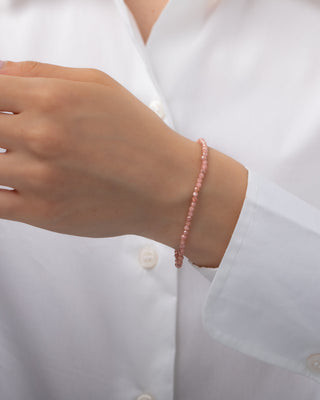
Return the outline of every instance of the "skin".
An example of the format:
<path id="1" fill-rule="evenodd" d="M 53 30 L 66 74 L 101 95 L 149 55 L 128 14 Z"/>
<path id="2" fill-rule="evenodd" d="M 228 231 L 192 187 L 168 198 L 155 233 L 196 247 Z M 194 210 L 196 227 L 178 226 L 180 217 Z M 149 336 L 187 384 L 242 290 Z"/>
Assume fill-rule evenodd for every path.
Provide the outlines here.
<path id="1" fill-rule="evenodd" d="M 134 16 L 140 31 L 142 37 L 145 44 L 146 44 L 150 34 L 152 28 L 154 24 L 167 4 L 169 0 L 152 0 L 154 1 L 146 0 L 125 0 L 126 4 Z"/>
<path id="2" fill-rule="evenodd" d="M 214 159 L 214 165 L 209 165 L 206 179 L 208 183 L 202 187 L 198 202 L 197 210 L 192 222 L 192 228 L 189 234 L 188 243 L 185 254 L 198 265 L 211 266 L 218 266 L 229 242 L 241 209 L 244 200 L 247 182 L 247 172 L 244 167 L 233 160 L 221 154 L 210 149 L 209 160 Z M 126 4 L 135 18 L 145 44 L 146 44 L 154 24 L 169 1 L 165 0 L 125 0 Z M 150 236 L 154 239 L 175 248 L 179 245 L 177 237 L 185 220 L 185 214 L 181 215 L 181 209 L 188 209 L 190 193 L 187 201 L 176 210 L 177 221 L 173 230 L 173 220 L 167 220 L 163 231 L 158 230 Z M 197 177 L 198 169 L 193 169 L 187 176 L 190 183 L 190 176 Z M 197 165 L 197 160 L 195 156 L 193 166 Z"/>
<path id="3" fill-rule="evenodd" d="M 0 181 L 2 185 L 13 187 L 12 191 L 0 189 L 0 218 L 18 221 L 60 233 L 91 237 L 108 237 L 134 234 L 155 240 L 174 248 L 178 247 L 187 212 L 200 166 L 200 145 L 184 137 L 170 128 L 152 111 L 122 86 L 108 75 L 95 69 L 77 69 L 33 62 L 8 62 L 0 70 L 0 109 L 13 114 L 0 113 L 0 147 L 6 148 L 8 152 L 0 154 Z M 208 267 L 218 267 L 229 242 L 244 201 L 247 183 L 247 170 L 239 163 L 209 147 L 208 170 L 202 186 L 187 242 L 185 254 L 195 264 Z M 146 21 L 140 27 L 146 42 L 152 26 L 167 1 L 154 2 L 147 19 L 136 17 L 141 21 Z M 136 15 L 148 1 L 130 2 Z"/>

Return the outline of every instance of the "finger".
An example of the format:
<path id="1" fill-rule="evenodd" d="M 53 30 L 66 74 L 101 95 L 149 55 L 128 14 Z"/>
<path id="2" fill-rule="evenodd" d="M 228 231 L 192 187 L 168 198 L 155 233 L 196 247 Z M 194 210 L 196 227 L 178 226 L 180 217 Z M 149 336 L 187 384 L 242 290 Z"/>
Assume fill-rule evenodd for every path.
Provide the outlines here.
<path id="1" fill-rule="evenodd" d="M 21 76 L 22 77 L 39 77 L 56 78 L 68 80 L 88 82 L 92 82 L 107 85 L 116 84 L 116 81 L 114 80 L 108 75 L 99 70 L 91 68 L 92 69 L 84 68 L 77 68 L 65 67 L 51 64 L 35 62 L 36 61 L 27 61 L 19 62 L 5 61 L 0 69 L 0 74 Z"/>
<path id="2" fill-rule="evenodd" d="M 0 218 L 2 219 L 15 220 L 19 220 L 21 216 L 21 211 L 24 203 L 21 194 L 14 190 L 0 189 Z"/>
<path id="3" fill-rule="evenodd" d="M 0 186 L 4 186 L 9 187 L 15 189 L 20 192 L 26 190 L 33 189 L 32 183 L 36 178 L 33 176 L 29 176 L 33 173 L 34 169 L 30 167 L 30 159 L 25 155 L 21 153 L 13 152 L 6 153 L 0 154 Z"/>
<path id="4" fill-rule="evenodd" d="M 31 101 L 32 88 L 31 81 L 20 77 L 3 75 L 0 74 L 0 111 L 19 113 L 21 112 L 29 106 Z"/>
<path id="5" fill-rule="evenodd" d="M 20 124 L 19 120 L 20 114 L 6 114 L 0 112 L 0 148 L 11 150 L 16 149 L 22 146 L 21 133 L 19 136 L 18 132 L 20 129 Z"/>

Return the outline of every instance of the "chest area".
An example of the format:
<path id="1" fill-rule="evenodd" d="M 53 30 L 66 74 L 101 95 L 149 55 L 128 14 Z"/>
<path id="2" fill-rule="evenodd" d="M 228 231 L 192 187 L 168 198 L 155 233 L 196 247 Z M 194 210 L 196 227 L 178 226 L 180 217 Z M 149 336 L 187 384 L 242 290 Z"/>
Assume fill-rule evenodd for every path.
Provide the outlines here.
<path id="1" fill-rule="evenodd" d="M 155 0 L 151 2 L 148 0 L 125 0 L 125 3 L 134 17 L 135 19 L 143 39 L 144 43 L 146 43 L 148 39 L 153 26 L 157 20 L 160 16 L 163 10 L 167 4 L 169 0 Z"/>

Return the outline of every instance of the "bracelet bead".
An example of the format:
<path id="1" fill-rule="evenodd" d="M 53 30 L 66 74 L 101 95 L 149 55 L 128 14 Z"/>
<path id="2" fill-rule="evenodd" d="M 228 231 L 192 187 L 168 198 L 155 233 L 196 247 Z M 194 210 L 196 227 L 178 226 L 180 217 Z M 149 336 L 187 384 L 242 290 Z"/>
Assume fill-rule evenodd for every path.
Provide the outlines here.
<path id="1" fill-rule="evenodd" d="M 198 197 L 202 184 L 204 178 L 207 170 L 208 164 L 208 148 L 206 143 L 204 139 L 200 138 L 197 142 L 201 145 L 201 164 L 200 171 L 193 190 L 192 197 L 182 235 L 181 235 L 179 247 L 175 252 L 175 265 L 178 269 L 181 268 L 183 261 L 186 242 L 190 229 L 191 222 L 194 212 L 198 198 Z"/>

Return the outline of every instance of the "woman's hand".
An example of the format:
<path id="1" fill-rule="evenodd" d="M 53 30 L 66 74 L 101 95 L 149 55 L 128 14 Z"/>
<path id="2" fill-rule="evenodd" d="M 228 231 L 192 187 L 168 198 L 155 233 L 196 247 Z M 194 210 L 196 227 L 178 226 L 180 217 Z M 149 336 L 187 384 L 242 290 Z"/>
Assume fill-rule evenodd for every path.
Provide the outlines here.
<path id="1" fill-rule="evenodd" d="M 177 249 L 193 190 L 200 169 L 200 146 L 171 129 L 151 110 L 111 77 L 98 70 L 65 68 L 53 65 L 30 62 L 6 62 L 0 70 L 0 110 L 13 113 L 0 113 L 0 147 L 7 149 L 6 153 L 0 153 L 0 184 L 15 190 L 0 189 L 0 218 L 18 221 L 56 232 L 89 237 L 106 237 L 135 234 L 155 240 Z M 193 219 L 185 254 L 197 265 L 218 266 L 230 239 L 244 201 L 247 181 L 247 170 L 239 163 L 209 147 L 209 158 L 208 169 Z"/>
<path id="2" fill-rule="evenodd" d="M 165 234 L 172 217 L 180 213 L 179 222 L 182 226 L 199 165 L 199 149 L 197 144 L 181 136 L 171 129 L 153 112 L 122 86 L 109 76 L 98 70 L 64 68 L 52 65 L 32 62 L 6 62 L 0 71 L 0 109 L 14 114 L 0 113 L 0 146 L 8 150 L 0 155 L 0 185 L 12 187 L 12 191 L 0 189 L 0 218 L 14 220 L 57 232 L 88 237 L 105 237 L 132 234 L 155 237 L 155 231 Z"/>

